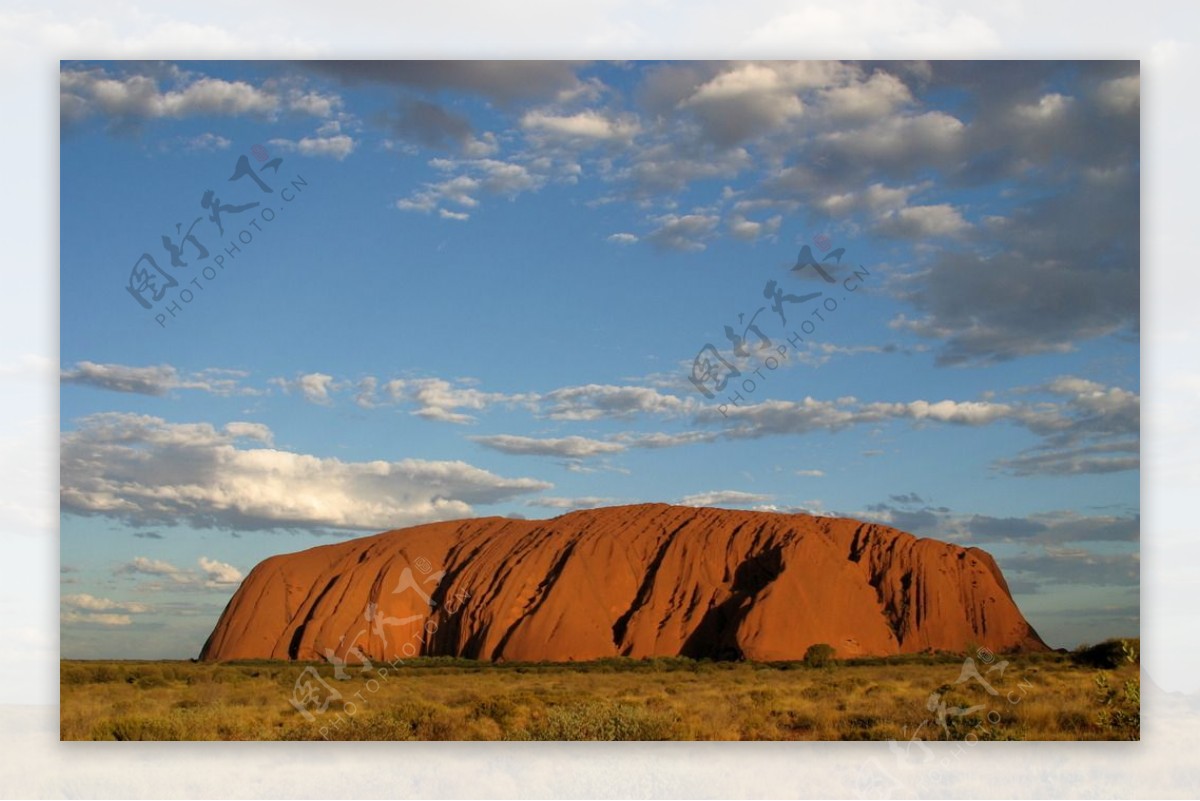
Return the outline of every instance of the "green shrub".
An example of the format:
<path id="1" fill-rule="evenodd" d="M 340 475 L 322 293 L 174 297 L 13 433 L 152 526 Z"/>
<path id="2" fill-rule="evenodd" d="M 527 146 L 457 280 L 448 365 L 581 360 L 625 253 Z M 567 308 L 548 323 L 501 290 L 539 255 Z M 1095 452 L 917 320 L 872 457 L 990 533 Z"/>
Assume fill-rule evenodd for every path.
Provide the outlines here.
<path id="1" fill-rule="evenodd" d="M 1071 654 L 1072 661 L 1079 665 L 1104 670 L 1112 670 L 1128 663 L 1136 664 L 1140 662 L 1139 642 L 1135 640 L 1111 639 L 1093 646 L 1081 645 Z"/>
<path id="2" fill-rule="evenodd" d="M 836 652 L 832 646 L 822 643 L 812 645 L 806 650 L 803 661 L 806 666 L 812 668 L 818 668 L 827 666 L 835 660 Z"/>

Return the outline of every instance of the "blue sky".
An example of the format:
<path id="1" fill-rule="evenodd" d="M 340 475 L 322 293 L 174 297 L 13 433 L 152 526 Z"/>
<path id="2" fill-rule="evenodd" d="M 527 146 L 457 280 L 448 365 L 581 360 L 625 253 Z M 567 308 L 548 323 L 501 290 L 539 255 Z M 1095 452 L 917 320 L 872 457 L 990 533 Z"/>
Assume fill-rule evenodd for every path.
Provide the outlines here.
<path id="1" fill-rule="evenodd" d="M 997 557 L 1023 610 L 1049 643 L 1064 646 L 1138 632 L 1139 430 L 1139 86 L 1137 62 L 715 63 L 63 62 L 61 87 L 62 649 L 63 657 L 194 657 L 241 576 L 267 555 L 431 520 L 493 514 L 544 517 L 591 505 L 657 501 L 854 516 L 989 550 Z M 698 352 L 711 343 L 741 374 L 709 400 L 689 382 Z M 177 283 L 144 308 L 127 289 L 143 252 Z M 755 314 L 770 347 L 737 356 L 723 329 Z M 783 305 L 786 325 L 763 294 L 771 280 L 786 294 L 820 298 Z M 793 267 L 805 245 L 820 257 L 835 282 Z M 161 237 L 180 245 L 177 223 L 209 252 L 184 243 L 174 267 Z M 222 235 L 201 200 L 209 189 L 225 204 Z M 272 191 L 235 172 L 240 158 Z"/>

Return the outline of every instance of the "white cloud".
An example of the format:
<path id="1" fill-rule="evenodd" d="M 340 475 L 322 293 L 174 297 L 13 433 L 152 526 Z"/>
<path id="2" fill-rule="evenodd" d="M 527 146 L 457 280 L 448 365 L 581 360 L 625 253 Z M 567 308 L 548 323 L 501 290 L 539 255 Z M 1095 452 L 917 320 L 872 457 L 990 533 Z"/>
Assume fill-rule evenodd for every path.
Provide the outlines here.
<path id="1" fill-rule="evenodd" d="M 332 376 L 321 373 L 300 374 L 296 379 L 290 380 L 279 378 L 270 379 L 269 383 L 278 386 L 287 393 L 297 392 L 303 396 L 305 400 L 318 405 L 330 405 L 332 401 L 331 394 L 342 389 L 343 385 L 335 382 Z"/>
<path id="2" fill-rule="evenodd" d="M 914 164 L 951 164 L 958 159 L 966 143 L 967 126 L 954 116 L 942 111 L 935 110 L 912 116 L 899 116 L 885 117 L 866 127 L 834 131 L 823 136 L 823 141 L 844 157 L 872 163 L 885 167 L 896 167 Z"/>
<path id="3" fill-rule="evenodd" d="M 607 237 L 607 241 L 615 244 L 624 245 L 629 245 L 637 243 L 639 239 L 636 235 L 624 232 L 611 234 Z"/>
<path id="4" fill-rule="evenodd" d="M 822 90 L 822 111 L 838 121 L 860 121 L 880 118 L 893 113 L 900 107 L 912 102 L 913 98 L 909 89 L 898 77 L 882 71 L 875 71 L 865 82 L 857 82 Z"/>
<path id="5" fill-rule="evenodd" d="M 243 575 L 240 570 L 229 564 L 201 556 L 198 560 L 198 564 L 203 572 L 206 584 L 210 586 L 217 587 L 236 585 L 242 581 Z"/>
<path id="6" fill-rule="evenodd" d="M 535 396 L 522 394 L 514 395 L 487 392 L 438 378 L 423 378 L 419 379 L 394 379 L 387 382 L 382 389 L 392 403 L 411 402 L 418 407 L 411 414 L 431 420 L 461 424 L 472 423 L 477 418 L 460 410 L 481 411 L 495 404 L 512 404 L 530 402 Z"/>
<path id="7" fill-rule="evenodd" d="M 1038 386 L 1020 389 L 1017 394 L 1044 393 L 1061 397 L 1055 401 L 957 401 L 953 400 L 861 403 L 851 396 L 834 400 L 770 401 L 737 406 L 730 404 L 700 407 L 691 419 L 698 424 L 718 424 L 713 439 L 750 439 L 768 436 L 806 434 L 815 431 L 839 431 L 850 427 L 906 420 L 918 425 L 933 423 L 976 427 L 1006 423 L 1026 429 L 1041 438 L 1039 444 L 1020 453 L 1017 457 L 997 460 L 992 467 L 1019 475 L 1101 473 L 1136 468 L 1140 422 L 1140 399 L 1135 392 L 1068 376 Z M 664 447 L 698 440 L 664 438 Z M 628 437 L 619 437 L 621 442 L 636 444 Z"/>
<path id="8" fill-rule="evenodd" d="M 632 434 L 626 433 L 614 435 L 613 440 L 633 447 L 651 449 L 667 448 L 706 442 L 712 442 L 719 438 L 719 433 L 708 431 L 687 431 L 678 433 L 668 433 L 656 432 L 640 434 Z"/>
<path id="9" fill-rule="evenodd" d="M 310 115 L 315 117 L 326 118 L 330 117 L 342 107 L 343 101 L 339 96 L 311 90 L 291 89 L 287 95 L 287 105 L 289 110 Z"/>
<path id="10" fill-rule="evenodd" d="M 706 248 L 705 241 L 712 238 L 719 222 L 719 216 L 704 214 L 690 214 L 684 215 L 668 214 L 657 217 L 654 221 L 658 227 L 645 237 L 646 241 L 664 249 L 684 251 L 700 251 Z"/>
<path id="11" fill-rule="evenodd" d="M 508 454 L 550 456 L 569 458 L 584 458 L 624 451 L 626 446 L 618 443 L 608 442 L 577 436 L 571 436 L 560 438 L 547 438 L 543 439 L 514 435 L 471 436 L 472 440 L 488 448 Z"/>
<path id="12" fill-rule="evenodd" d="M 635 116 L 631 115 L 610 116 L 596 110 L 591 109 L 570 115 L 556 115 L 543 110 L 533 110 L 523 115 L 520 121 L 521 128 L 552 138 L 574 140 L 586 140 L 598 142 L 629 142 L 640 132 L 640 126 Z"/>
<path id="13" fill-rule="evenodd" d="M 133 625 L 131 615 L 114 613 L 80 612 L 69 610 L 61 612 L 61 622 L 68 624 L 90 624 L 108 627 L 117 627 Z"/>
<path id="14" fill-rule="evenodd" d="M 359 381 L 358 386 L 358 391 L 355 398 L 355 402 L 359 407 L 367 409 L 372 408 L 378 405 L 378 400 L 376 396 L 378 381 L 374 376 L 367 376 Z"/>
<path id="15" fill-rule="evenodd" d="M 143 75 L 114 76 L 101 69 L 65 69 L 60 76 L 60 101 L 69 119 L 79 119 L 97 113 L 120 118 L 178 118 L 203 114 L 233 116 L 245 114 L 269 115 L 281 109 L 281 99 L 276 95 L 241 81 L 232 81 L 203 77 L 188 82 L 176 89 L 161 91 L 155 78 Z"/>
<path id="16" fill-rule="evenodd" d="M 357 144 L 353 138 L 345 134 L 338 134 L 331 136 L 320 136 L 304 137 L 298 140 L 292 140 L 279 138 L 269 140 L 268 144 L 285 152 L 295 152 L 302 156 L 321 157 L 330 157 L 340 161 L 344 159 L 353 152 Z"/>
<path id="17" fill-rule="evenodd" d="M 929 237 L 957 237 L 970 230 L 971 226 L 962 216 L 959 210 L 950 204 L 939 204 L 923 206 L 911 206 L 884 214 L 875 225 L 875 232 L 892 237 L 911 239 Z"/>
<path id="18" fill-rule="evenodd" d="M 781 215 L 776 215 L 763 222 L 758 222 L 747 219 L 743 215 L 734 213 L 729 219 L 728 224 L 729 231 L 735 238 L 745 241 L 754 241 L 762 237 L 771 237 L 777 234 L 783 221 Z"/>
<path id="19" fill-rule="evenodd" d="M 425 184 L 423 189 L 416 191 L 408 197 L 396 201 L 396 207 L 401 210 L 428 213 L 438 208 L 441 203 L 450 202 L 462 207 L 473 208 L 479 204 L 474 195 L 480 187 L 480 182 L 466 175 L 462 175 L 445 181 Z"/>
<path id="20" fill-rule="evenodd" d="M 1111 113 L 1120 114 L 1125 114 L 1137 111 L 1140 106 L 1140 75 L 1132 75 L 1107 81 L 1101 84 L 1097 91 L 1097 98 L 1103 108 Z"/>
<path id="21" fill-rule="evenodd" d="M 860 192 L 851 192 L 829 195 L 819 200 L 817 205 L 830 215 L 841 216 L 859 210 L 867 210 L 881 215 L 899 210 L 908 205 L 909 199 L 916 192 L 928 188 L 929 184 L 890 187 L 877 182 Z"/>
<path id="22" fill-rule="evenodd" d="M 187 583 L 188 579 L 185 571 L 164 560 L 156 560 L 145 557 L 139 556 L 117 568 L 114 572 L 118 574 L 138 574 L 169 578 L 178 583 Z"/>
<path id="23" fill-rule="evenodd" d="M 538 507 L 563 510 L 596 508 L 613 504 L 615 499 L 610 498 L 593 496 L 575 497 L 562 497 L 544 496 L 526 501 L 525 506 L 530 507 Z"/>
<path id="24" fill-rule="evenodd" d="M 198 150 L 211 151 L 228 149 L 232 143 L 231 139 L 209 132 L 208 132 L 189 138 L 184 142 L 184 147 L 189 150 L 197 151 Z"/>
<path id="25" fill-rule="evenodd" d="M 585 421 L 606 418 L 629 418 L 639 415 L 679 416 L 700 408 L 698 402 L 690 398 L 682 398 L 647 387 L 589 384 L 556 389 L 542 396 L 544 412 L 549 418 L 557 420 Z"/>
<path id="26" fill-rule="evenodd" d="M 119 392 L 158 396 L 162 396 L 173 390 L 180 389 L 204 391 L 219 395 L 252 394 L 252 391 L 241 387 L 238 379 L 245 377 L 245 372 L 231 370 L 211 369 L 184 375 L 173 366 L 164 364 L 140 367 L 115 364 L 80 361 L 71 369 L 61 370 L 60 379 L 63 384 L 80 385 Z"/>
<path id="27" fill-rule="evenodd" d="M 734 66 L 704 83 L 680 103 L 680 107 L 692 111 L 710 136 L 719 144 L 728 145 L 777 129 L 803 113 L 804 106 L 797 92 L 798 82 L 789 79 L 797 72 L 792 65 L 748 63 Z"/>
<path id="28" fill-rule="evenodd" d="M 437 520 L 471 516 L 474 504 L 491 504 L 550 488 L 551 484 L 530 478 L 505 478 L 459 461 L 416 460 L 353 462 L 274 449 L 239 447 L 235 429 L 218 429 L 207 423 L 176 424 L 154 417 L 110 412 L 83 418 L 76 430 L 63 433 L 61 443 L 61 502 L 64 513 L 103 515 L 142 525 L 186 522 L 193 525 L 240 529 L 318 527 L 365 530 L 378 530 Z M 169 575 L 171 565 L 137 562 L 132 569 Z"/>
<path id="29" fill-rule="evenodd" d="M 69 609 L 87 612 L 109 612 L 144 613 L 150 611 L 150 607 L 144 603 L 116 601 L 105 598 L 96 597 L 89 594 L 73 594 L 63 596 L 61 600 L 61 607 Z"/>
<path id="30" fill-rule="evenodd" d="M 319 117 L 328 117 L 343 104 L 339 96 L 294 87 L 286 91 L 271 82 L 256 86 L 245 81 L 229 81 L 188 72 L 171 67 L 145 70 L 146 74 L 132 73 L 113 74 L 103 68 L 66 68 L 60 74 L 60 102 L 64 121 L 71 123 L 96 115 L 104 116 L 118 123 L 154 119 L 178 119 L 202 115 L 229 116 L 253 115 L 272 118 L 285 111 Z M 159 82 L 170 83 L 170 88 L 163 88 Z"/>
<path id="31" fill-rule="evenodd" d="M 1026 104 L 1017 106 L 1016 111 L 1017 116 L 1028 122 L 1038 124 L 1055 122 L 1065 115 L 1073 102 L 1073 98 L 1057 93 L 1051 93 L 1042 96 L 1036 104 Z"/>
<path id="32" fill-rule="evenodd" d="M 118 575 L 148 576 L 159 579 L 169 579 L 168 584 L 154 583 L 142 585 L 143 589 L 164 590 L 162 589 L 181 590 L 213 589 L 220 590 L 234 587 L 241 582 L 243 575 L 235 566 L 202 556 L 197 561 L 200 570 L 189 570 L 178 567 L 168 562 L 139 556 L 115 569 L 113 574 Z M 121 611 L 148 611 L 126 608 Z"/>
<path id="33" fill-rule="evenodd" d="M 395 202 L 399 210 L 429 213 L 450 204 L 463 208 L 475 208 L 480 202 L 477 195 L 484 193 L 513 198 L 524 192 L 539 190 L 546 182 L 546 176 L 522 164 L 487 158 L 463 159 L 437 158 L 430 161 L 432 167 L 446 173 L 460 173 L 443 181 L 426 183 L 407 197 Z M 450 213 L 448 219 L 462 219 Z"/>
<path id="34" fill-rule="evenodd" d="M 710 506 L 723 506 L 730 505 L 741 506 L 766 503 L 774 499 L 771 495 L 731 490 L 719 490 L 688 495 L 679 500 L 680 505 L 703 507 Z"/>
<path id="35" fill-rule="evenodd" d="M 694 181 L 717 178 L 732 179 L 755 164 L 749 151 L 742 147 L 723 148 L 703 147 L 689 150 L 680 147 L 678 142 L 666 142 L 639 149 L 631 166 L 616 171 L 612 178 L 631 181 L 638 195 L 649 196 L 664 193 L 678 192 Z"/>

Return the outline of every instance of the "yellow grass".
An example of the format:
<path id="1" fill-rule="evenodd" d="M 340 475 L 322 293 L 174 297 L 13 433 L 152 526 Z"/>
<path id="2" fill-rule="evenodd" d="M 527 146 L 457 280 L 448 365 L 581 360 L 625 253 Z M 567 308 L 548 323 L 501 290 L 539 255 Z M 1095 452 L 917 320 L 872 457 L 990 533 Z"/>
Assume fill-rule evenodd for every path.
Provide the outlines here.
<path id="1" fill-rule="evenodd" d="M 1075 664 L 1063 654 L 1000 656 L 974 663 L 996 694 L 972 679 L 956 685 L 963 669 L 963 657 L 931 656 L 840 662 L 820 669 L 797 664 L 716 663 L 683 659 L 611 660 L 582 664 L 494 665 L 449 659 L 417 659 L 391 665 L 376 663 L 371 671 L 348 665 L 343 680 L 335 679 L 333 666 L 275 662 L 210 664 L 183 662 L 61 662 L 61 737 L 65 740 L 286 740 L 290 739 L 455 740 L 544 739 L 838 740 L 980 739 L 1061 740 L 1137 739 L 1137 698 L 1129 696 L 1127 682 L 1136 682 L 1138 665 L 1130 663 L 1106 672 Z M 343 696 L 308 719 L 289 702 L 307 668 Z"/>

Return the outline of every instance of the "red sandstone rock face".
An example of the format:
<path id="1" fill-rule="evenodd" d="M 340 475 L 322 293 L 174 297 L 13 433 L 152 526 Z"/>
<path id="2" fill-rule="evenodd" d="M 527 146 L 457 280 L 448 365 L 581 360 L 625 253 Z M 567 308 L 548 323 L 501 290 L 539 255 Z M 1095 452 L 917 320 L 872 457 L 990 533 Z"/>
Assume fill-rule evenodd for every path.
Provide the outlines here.
<path id="1" fill-rule="evenodd" d="M 811 644 L 828 643 L 843 657 L 987 647 L 997 652 L 1048 648 L 1021 615 L 994 560 L 983 551 L 916 537 L 884 526 L 843 519 L 649 504 L 574 512 L 546 521 L 487 518 L 424 525 L 269 558 L 254 568 L 232 598 L 201 654 L 204 660 L 263 658 L 318 660 L 333 656 L 350 662 L 420 655 L 449 655 L 488 660 L 565 661 L 617 656 L 671 656 L 781 660 L 800 659 Z"/>

